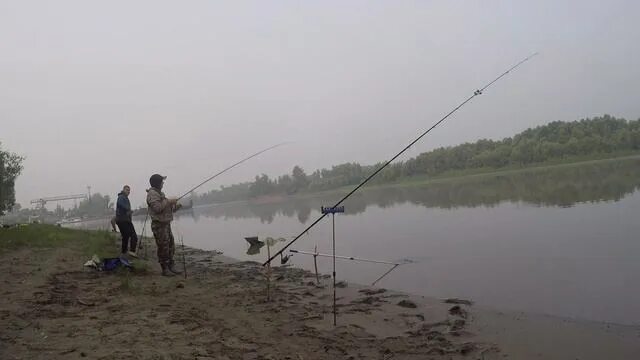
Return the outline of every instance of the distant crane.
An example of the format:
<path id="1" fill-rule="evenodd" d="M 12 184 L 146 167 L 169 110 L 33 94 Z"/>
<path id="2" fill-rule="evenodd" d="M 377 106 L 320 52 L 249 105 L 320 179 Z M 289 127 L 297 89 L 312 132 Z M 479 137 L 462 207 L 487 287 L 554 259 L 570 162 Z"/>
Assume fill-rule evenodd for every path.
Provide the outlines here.
<path id="1" fill-rule="evenodd" d="M 75 194 L 71 195 L 66 195 L 50 197 L 45 197 L 37 199 L 31 200 L 30 204 L 34 204 L 39 208 L 44 208 L 47 202 L 54 202 L 66 200 L 86 199 L 88 198 L 87 194 Z"/>

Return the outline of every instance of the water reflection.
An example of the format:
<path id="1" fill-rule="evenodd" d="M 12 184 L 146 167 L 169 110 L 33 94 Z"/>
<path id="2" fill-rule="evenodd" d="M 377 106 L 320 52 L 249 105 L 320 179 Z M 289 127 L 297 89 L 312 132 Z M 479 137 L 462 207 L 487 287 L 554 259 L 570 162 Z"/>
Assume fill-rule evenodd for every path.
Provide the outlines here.
<path id="1" fill-rule="evenodd" d="M 493 207 L 505 202 L 521 202 L 536 206 L 555 207 L 571 207 L 578 203 L 606 201 L 617 201 L 636 191 L 640 185 L 640 157 L 622 160 L 597 162 L 588 164 L 554 167 L 494 175 L 484 175 L 439 181 L 426 185 L 404 185 L 367 188 L 349 198 L 346 203 L 345 214 L 362 214 L 370 205 L 385 208 L 407 203 L 433 208 L 452 209 L 456 208 Z M 264 204 L 241 202 L 214 206 L 196 207 L 180 216 L 192 216 L 196 222 L 200 216 L 226 219 L 259 218 L 262 223 L 271 223 L 276 216 L 296 217 L 300 223 L 307 223 L 313 209 L 317 210 L 322 206 L 331 205 L 339 200 L 345 193 L 333 192 L 329 194 L 287 198 L 279 202 Z"/>

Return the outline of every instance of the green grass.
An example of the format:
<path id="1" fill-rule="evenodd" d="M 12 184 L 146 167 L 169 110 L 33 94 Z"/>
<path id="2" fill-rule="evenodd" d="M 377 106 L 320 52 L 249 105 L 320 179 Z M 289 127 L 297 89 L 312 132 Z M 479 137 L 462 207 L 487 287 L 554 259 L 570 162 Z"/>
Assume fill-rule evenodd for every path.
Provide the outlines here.
<path id="1" fill-rule="evenodd" d="M 116 237 L 113 233 L 106 231 L 82 230 L 63 228 L 54 225 L 36 224 L 30 224 L 9 228 L 0 228 L 0 254 L 26 248 L 47 250 L 48 249 L 65 248 L 77 251 L 88 259 L 95 254 L 100 258 L 115 257 L 119 255 L 119 247 L 116 243 Z M 140 284 L 135 280 L 135 276 L 149 273 L 151 265 L 149 261 L 140 259 L 130 261 L 134 269 L 117 268 L 114 273 L 120 280 L 120 290 L 131 294 L 140 294 Z"/>
<path id="2" fill-rule="evenodd" d="M 134 279 L 131 272 L 127 269 L 123 268 L 118 268 L 115 272 L 117 276 L 118 276 L 120 280 L 120 284 L 119 289 L 124 292 L 127 292 L 132 294 L 136 294 L 140 293 L 141 287 L 140 289 L 140 284 L 136 281 Z"/>
<path id="3" fill-rule="evenodd" d="M 113 255 L 117 250 L 114 245 L 115 239 L 112 234 L 106 231 L 97 231 L 79 230 L 64 228 L 52 225 L 40 224 L 29 224 L 10 228 L 4 228 L 0 229 L 0 252 L 5 252 L 25 248 L 60 248 L 62 247 L 74 249 L 89 257 L 94 254 L 103 257 Z"/>

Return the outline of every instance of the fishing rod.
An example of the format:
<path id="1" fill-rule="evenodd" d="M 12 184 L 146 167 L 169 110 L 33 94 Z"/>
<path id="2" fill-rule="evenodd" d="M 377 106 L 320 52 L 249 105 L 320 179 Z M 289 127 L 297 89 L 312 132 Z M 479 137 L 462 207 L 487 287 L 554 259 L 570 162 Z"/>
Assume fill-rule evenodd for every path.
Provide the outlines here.
<path id="1" fill-rule="evenodd" d="M 489 87 L 515 69 L 538 54 L 537 52 L 528 56 L 514 65 L 481 88 L 476 90 L 467 98 L 421 134 L 394 156 L 381 166 L 374 172 L 366 178 L 353 189 L 339 200 L 333 207 L 334 208 L 340 205 L 368 182 L 392 162 L 444 121 L 473 99 L 474 98 L 482 94 Z M 328 215 L 329 214 L 323 212 L 318 218 L 275 254 L 266 261 L 263 266 L 270 264 L 273 260 Z"/>
<path id="2" fill-rule="evenodd" d="M 335 255 L 335 257 L 341 259 L 351 260 L 365 262 L 382 264 L 395 265 L 401 265 L 404 263 L 397 263 L 386 261 L 366 259 L 349 256 L 345 256 Z M 308 251 L 304 251 L 292 249 L 288 250 L 292 253 L 296 253 L 324 257 L 333 257 L 334 255 Z"/>
<path id="3" fill-rule="evenodd" d="M 288 142 L 284 142 L 269 147 L 259 151 L 229 166 L 208 178 L 192 188 L 184 194 L 176 199 L 179 200 L 183 198 L 205 184 L 228 171 L 245 162 L 266 152 L 281 146 L 290 143 Z M 145 230 L 147 221 L 149 217 L 149 211 L 147 207 L 147 211 L 145 219 L 143 223 L 143 227 L 141 235 L 141 244 L 143 243 L 144 235 Z M 145 245 L 145 260 L 147 253 Z"/>
<path id="4" fill-rule="evenodd" d="M 203 181 L 199 184 L 192 188 L 181 196 L 176 199 L 179 200 L 183 198 L 200 187 L 231 169 L 259 155 L 263 153 L 276 148 L 283 145 L 287 144 L 289 142 L 284 142 L 272 146 L 255 153 L 231 165 Z"/>
<path id="5" fill-rule="evenodd" d="M 317 269 L 317 265 L 315 262 L 315 257 L 327 257 L 331 258 L 334 257 L 340 259 L 372 263 L 380 264 L 393 265 L 390 269 L 381 276 L 376 279 L 370 286 L 375 286 L 375 284 L 381 280 L 394 270 L 401 265 L 408 264 L 411 262 L 400 262 L 400 263 L 385 261 L 360 258 L 349 256 L 344 256 L 320 253 L 316 251 L 313 252 L 290 249 L 290 253 L 295 253 L 314 256 L 314 265 L 316 269 L 316 276 L 318 279 Z"/>

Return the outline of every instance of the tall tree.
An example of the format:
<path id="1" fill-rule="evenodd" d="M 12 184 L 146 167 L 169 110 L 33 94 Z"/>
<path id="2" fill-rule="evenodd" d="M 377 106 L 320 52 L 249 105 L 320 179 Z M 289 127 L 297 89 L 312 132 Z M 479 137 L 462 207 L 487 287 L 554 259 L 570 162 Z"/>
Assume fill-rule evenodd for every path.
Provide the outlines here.
<path id="1" fill-rule="evenodd" d="M 15 181 L 23 169 L 22 162 L 24 158 L 14 153 L 3 151 L 0 147 L 0 215 L 4 215 L 5 211 L 10 211 L 15 203 Z"/>
<path id="2" fill-rule="evenodd" d="M 299 166 L 295 166 L 292 171 L 293 184 L 294 184 L 296 192 L 307 188 L 309 184 L 309 179 L 308 179 L 306 174 L 303 169 Z"/>

